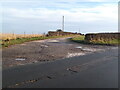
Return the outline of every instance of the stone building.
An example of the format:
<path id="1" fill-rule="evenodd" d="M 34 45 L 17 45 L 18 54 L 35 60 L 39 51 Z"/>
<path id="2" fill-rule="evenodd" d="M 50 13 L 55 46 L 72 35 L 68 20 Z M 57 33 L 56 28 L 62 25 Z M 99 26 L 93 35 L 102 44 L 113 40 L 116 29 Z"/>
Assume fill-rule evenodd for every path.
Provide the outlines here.
<path id="1" fill-rule="evenodd" d="M 72 35 L 83 35 L 80 33 L 75 33 L 69 32 L 65 32 L 60 29 L 59 29 L 55 31 L 49 31 L 47 35 L 48 36 L 59 36 Z"/>

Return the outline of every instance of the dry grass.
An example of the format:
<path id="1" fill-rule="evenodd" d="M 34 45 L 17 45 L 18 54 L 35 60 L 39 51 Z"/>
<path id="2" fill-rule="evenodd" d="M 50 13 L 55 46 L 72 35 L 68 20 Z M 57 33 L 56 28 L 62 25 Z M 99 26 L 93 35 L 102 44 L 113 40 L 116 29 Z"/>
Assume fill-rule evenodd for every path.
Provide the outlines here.
<path id="1" fill-rule="evenodd" d="M 39 37 L 43 35 L 38 34 L 17 34 L 5 33 L 0 33 L 0 40 L 14 40 L 20 38 L 26 38 Z"/>
<path id="2" fill-rule="evenodd" d="M 43 35 L 37 34 L 25 34 L 27 35 L 21 34 L 1 34 L 0 32 L 0 48 L 3 47 L 7 47 L 11 45 L 20 44 L 26 42 L 37 40 L 41 40 L 55 38 L 60 38 L 73 36 L 73 35 L 59 36 L 51 36 L 47 37 Z"/>

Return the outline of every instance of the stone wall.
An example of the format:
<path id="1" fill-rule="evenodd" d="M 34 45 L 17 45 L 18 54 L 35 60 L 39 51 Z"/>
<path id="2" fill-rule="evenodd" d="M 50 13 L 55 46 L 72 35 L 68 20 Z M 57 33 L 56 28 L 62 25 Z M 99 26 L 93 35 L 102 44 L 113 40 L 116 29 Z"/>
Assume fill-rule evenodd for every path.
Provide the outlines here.
<path id="1" fill-rule="evenodd" d="M 92 41 L 96 41 L 105 40 L 103 41 L 107 40 L 120 39 L 120 33 L 96 33 L 92 34 L 86 34 L 85 37 L 85 41 L 92 42 Z"/>

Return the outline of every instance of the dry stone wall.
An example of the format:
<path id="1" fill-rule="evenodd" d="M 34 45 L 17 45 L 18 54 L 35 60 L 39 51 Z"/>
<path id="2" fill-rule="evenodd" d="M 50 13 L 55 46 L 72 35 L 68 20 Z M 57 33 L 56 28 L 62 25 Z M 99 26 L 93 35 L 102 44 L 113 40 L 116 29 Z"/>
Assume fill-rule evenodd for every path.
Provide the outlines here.
<path id="1" fill-rule="evenodd" d="M 96 41 L 105 40 L 103 41 L 108 40 L 120 39 L 120 33 L 94 33 L 92 34 L 86 34 L 85 37 L 85 41 L 89 42 Z"/>

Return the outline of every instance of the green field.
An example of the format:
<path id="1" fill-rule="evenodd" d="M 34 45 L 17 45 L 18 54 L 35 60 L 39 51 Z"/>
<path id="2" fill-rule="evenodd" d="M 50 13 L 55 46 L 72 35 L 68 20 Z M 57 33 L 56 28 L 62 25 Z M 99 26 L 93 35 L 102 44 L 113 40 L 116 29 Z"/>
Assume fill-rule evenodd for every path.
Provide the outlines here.
<path id="1" fill-rule="evenodd" d="M 120 45 L 120 39 L 115 39 L 111 40 L 102 40 L 96 41 L 92 41 L 90 42 L 96 44 L 100 44 L 113 45 Z"/>
<path id="2" fill-rule="evenodd" d="M 69 39 L 72 41 L 80 43 L 85 43 L 85 39 L 84 41 L 85 36 L 76 36 L 76 37 Z"/>

